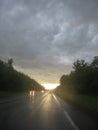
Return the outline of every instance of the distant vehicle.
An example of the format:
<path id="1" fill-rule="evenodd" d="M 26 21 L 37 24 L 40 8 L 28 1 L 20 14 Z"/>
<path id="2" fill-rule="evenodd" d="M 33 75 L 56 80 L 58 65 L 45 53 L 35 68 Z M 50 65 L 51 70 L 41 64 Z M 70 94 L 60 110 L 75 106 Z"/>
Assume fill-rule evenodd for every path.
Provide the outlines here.
<path id="1" fill-rule="evenodd" d="M 44 93 L 46 91 L 42 90 L 41 93 Z"/>
<path id="2" fill-rule="evenodd" d="M 50 95 L 53 91 L 51 90 L 49 90 Z"/>

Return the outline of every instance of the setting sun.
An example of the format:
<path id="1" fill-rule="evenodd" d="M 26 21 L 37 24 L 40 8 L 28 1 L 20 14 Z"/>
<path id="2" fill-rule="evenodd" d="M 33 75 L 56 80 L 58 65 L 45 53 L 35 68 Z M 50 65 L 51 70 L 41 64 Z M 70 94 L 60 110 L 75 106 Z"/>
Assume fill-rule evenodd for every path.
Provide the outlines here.
<path id="1" fill-rule="evenodd" d="M 52 90 L 50 89 L 55 89 L 59 84 L 41 84 L 46 88 L 44 89 Z"/>

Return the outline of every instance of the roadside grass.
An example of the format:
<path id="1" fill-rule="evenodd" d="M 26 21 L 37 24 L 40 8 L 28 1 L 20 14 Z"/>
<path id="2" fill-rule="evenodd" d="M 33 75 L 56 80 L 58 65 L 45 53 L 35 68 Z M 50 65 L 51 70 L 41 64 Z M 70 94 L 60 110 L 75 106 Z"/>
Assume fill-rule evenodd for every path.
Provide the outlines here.
<path id="1" fill-rule="evenodd" d="M 88 110 L 94 111 L 98 113 L 98 96 L 87 95 L 75 94 L 68 93 L 62 92 L 58 93 L 57 92 L 58 96 L 59 96 L 64 99 L 64 100 L 79 106 L 83 108 L 90 109 Z"/>

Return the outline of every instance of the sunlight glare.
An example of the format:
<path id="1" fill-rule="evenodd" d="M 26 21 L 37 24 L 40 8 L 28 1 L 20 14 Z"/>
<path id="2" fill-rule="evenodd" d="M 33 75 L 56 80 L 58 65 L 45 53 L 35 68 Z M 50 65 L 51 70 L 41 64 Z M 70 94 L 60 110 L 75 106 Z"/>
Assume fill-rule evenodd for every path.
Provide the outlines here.
<path id="1" fill-rule="evenodd" d="M 46 88 L 44 89 L 50 90 L 54 89 L 60 84 L 41 84 Z"/>

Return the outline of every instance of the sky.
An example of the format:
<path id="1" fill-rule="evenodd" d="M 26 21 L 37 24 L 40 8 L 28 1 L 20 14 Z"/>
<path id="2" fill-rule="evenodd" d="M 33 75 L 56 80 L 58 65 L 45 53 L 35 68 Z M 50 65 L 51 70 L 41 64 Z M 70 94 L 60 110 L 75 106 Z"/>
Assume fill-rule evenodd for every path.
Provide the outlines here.
<path id="1" fill-rule="evenodd" d="M 59 83 L 60 77 L 64 74 L 69 74 L 72 69 L 72 64 L 78 59 L 84 59 L 90 61 L 93 57 L 98 55 L 98 0 L 0 0 L 0 59 L 6 60 L 9 58 L 13 58 L 14 62 L 14 68 L 28 75 L 42 84 L 46 83 Z"/>

